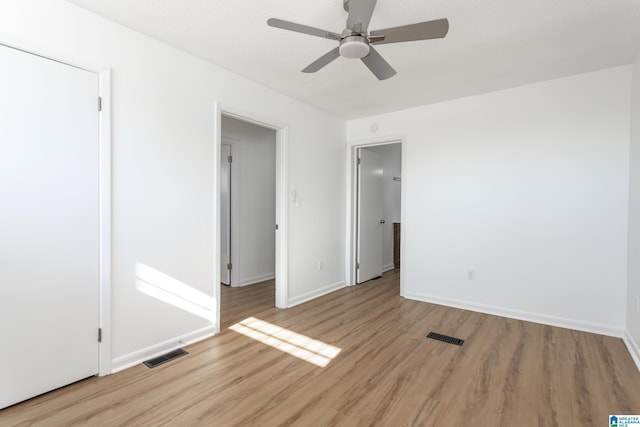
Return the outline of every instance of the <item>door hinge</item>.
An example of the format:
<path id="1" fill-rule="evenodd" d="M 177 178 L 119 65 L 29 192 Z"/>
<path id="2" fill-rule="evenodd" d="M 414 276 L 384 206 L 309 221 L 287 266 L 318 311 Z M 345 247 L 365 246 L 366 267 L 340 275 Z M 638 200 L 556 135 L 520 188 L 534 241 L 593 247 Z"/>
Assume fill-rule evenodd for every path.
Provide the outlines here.
<path id="1" fill-rule="evenodd" d="M 102 341 L 102 328 L 99 328 L 98 331 L 98 342 L 101 343 Z"/>
<path id="2" fill-rule="evenodd" d="M 278 230 L 279 228 L 278 224 L 275 224 L 275 230 Z"/>
<path id="3" fill-rule="evenodd" d="M 227 158 L 228 163 L 232 163 L 232 157 L 230 154 Z"/>
<path id="4" fill-rule="evenodd" d="M 361 163 L 361 158 L 358 158 L 357 160 L 357 164 L 360 165 Z"/>
<path id="5" fill-rule="evenodd" d="M 356 269 L 359 269 L 360 268 L 360 264 L 358 261 L 356 264 Z"/>
<path id="6" fill-rule="evenodd" d="M 232 263 L 228 263 L 227 265 L 227 269 L 230 270 L 232 270 Z"/>
<path id="7" fill-rule="evenodd" d="M 99 113 L 101 110 L 102 112 L 102 98 L 100 97 L 98 97 L 98 103 L 97 105 Z"/>

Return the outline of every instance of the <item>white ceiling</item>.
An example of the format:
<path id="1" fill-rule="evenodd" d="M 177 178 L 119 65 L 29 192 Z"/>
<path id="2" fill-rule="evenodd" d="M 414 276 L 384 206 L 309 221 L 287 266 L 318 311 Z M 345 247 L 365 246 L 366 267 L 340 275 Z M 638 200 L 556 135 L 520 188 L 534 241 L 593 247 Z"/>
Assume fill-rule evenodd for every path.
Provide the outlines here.
<path id="1" fill-rule="evenodd" d="M 275 17 L 341 33 L 347 17 L 340 0 L 67 0 L 75 4 L 221 66 L 282 93 L 347 119 L 377 114 L 629 63 L 640 53 L 640 0 L 378 0 L 369 30 L 380 29 L 446 17 L 450 22 L 450 31 L 445 39 L 382 45 L 376 48 L 399 73 L 386 81 L 378 81 L 360 61 L 339 58 L 315 74 L 303 74 L 300 70 L 336 46 L 337 42 L 269 27 L 266 23 L 268 18 Z"/>

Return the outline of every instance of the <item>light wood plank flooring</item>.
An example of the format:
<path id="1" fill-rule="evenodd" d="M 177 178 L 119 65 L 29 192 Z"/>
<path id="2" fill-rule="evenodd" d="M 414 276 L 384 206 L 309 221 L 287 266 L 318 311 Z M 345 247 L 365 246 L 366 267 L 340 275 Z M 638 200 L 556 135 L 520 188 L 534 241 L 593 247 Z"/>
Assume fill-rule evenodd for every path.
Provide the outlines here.
<path id="1" fill-rule="evenodd" d="M 264 311 L 275 307 L 275 280 L 269 280 L 252 285 L 234 288 L 229 286 L 221 285 L 221 330 L 227 329 L 230 326 L 250 316 L 260 315 Z"/>
<path id="2" fill-rule="evenodd" d="M 72 426 L 77 425 L 106 426 L 254 426 L 290 425 L 311 426 L 405 425 L 448 426 L 606 426 L 609 414 L 640 414 L 640 375 L 620 339 L 492 316 L 399 298 L 398 271 L 391 271 L 381 279 L 338 291 L 292 309 L 256 308 L 252 316 L 340 348 L 341 352 L 324 369 L 227 329 L 215 337 L 188 347 L 189 355 L 154 369 L 138 366 L 108 377 L 90 379 L 0 411 L 0 425 Z M 462 348 L 423 337 L 431 330 L 467 340 Z M 228 325 L 242 317 L 241 303 L 224 323 Z"/>

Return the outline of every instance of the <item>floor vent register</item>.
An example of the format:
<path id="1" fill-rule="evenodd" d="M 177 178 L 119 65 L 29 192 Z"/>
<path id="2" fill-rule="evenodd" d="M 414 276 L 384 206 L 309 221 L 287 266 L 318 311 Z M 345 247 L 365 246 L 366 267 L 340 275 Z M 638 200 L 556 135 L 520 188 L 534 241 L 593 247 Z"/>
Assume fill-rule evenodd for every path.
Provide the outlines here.
<path id="1" fill-rule="evenodd" d="M 462 339 L 449 336 L 433 332 L 430 332 L 426 337 L 447 343 L 462 346 L 464 342 L 464 340 Z"/>
<path id="2" fill-rule="evenodd" d="M 157 357 L 143 362 L 144 365 L 150 368 L 153 368 L 182 356 L 183 356 L 189 353 L 182 349 L 178 349 Z"/>

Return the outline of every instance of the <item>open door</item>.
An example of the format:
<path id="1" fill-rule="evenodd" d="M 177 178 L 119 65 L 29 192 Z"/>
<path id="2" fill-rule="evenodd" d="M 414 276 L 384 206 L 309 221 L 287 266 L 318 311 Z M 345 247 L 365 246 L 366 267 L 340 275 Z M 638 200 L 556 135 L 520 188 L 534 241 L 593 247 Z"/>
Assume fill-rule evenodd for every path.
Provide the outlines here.
<path id="1" fill-rule="evenodd" d="M 221 183 L 220 218 L 221 222 L 220 263 L 220 282 L 226 285 L 231 285 L 231 190 L 231 169 L 232 165 L 231 146 L 226 144 L 221 145 Z"/>
<path id="2" fill-rule="evenodd" d="M 356 284 L 381 276 L 382 268 L 383 225 L 385 221 L 383 217 L 383 165 L 381 155 L 367 148 L 358 148 L 358 192 L 357 207 L 357 267 Z"/>

